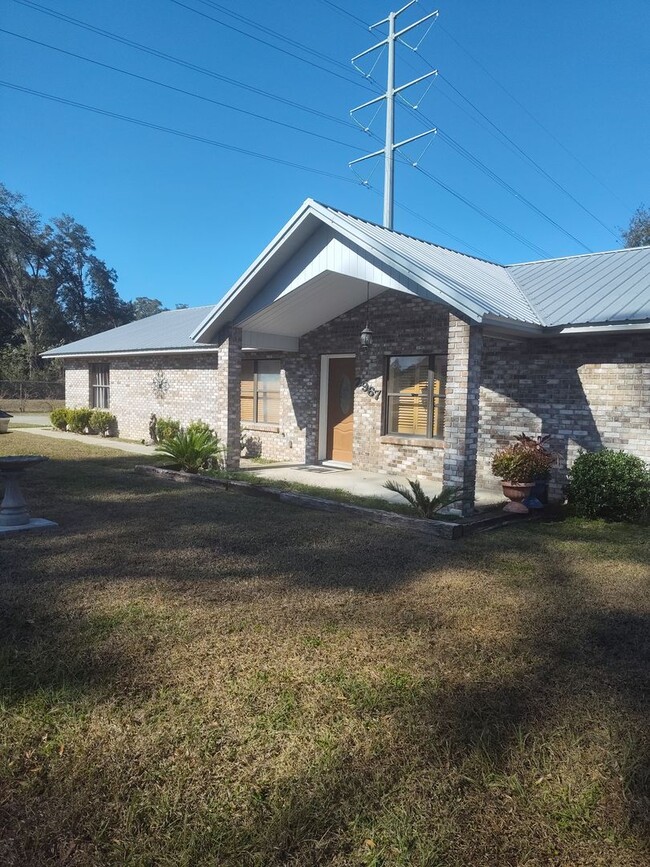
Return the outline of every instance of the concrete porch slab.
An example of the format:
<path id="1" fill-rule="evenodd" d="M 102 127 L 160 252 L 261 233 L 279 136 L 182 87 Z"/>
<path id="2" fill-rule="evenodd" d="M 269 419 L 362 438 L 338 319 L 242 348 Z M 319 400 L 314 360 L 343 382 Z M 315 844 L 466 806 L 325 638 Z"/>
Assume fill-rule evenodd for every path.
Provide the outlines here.
<path id="1" fill-rule="evenodd" d="M 275 479 L 292 483 L 307 484 L 327 490 L 340 489 L 356 496 L 380 498 L 393 503 L 402 504 L 406 501 L 396 493 L 387 490 L 382 486 L 389 478 L 408 487 L 408 482 L 405 476 L 385 474 L 321 464 L 308 465 L 304 464 L 272 464 L 264 465 L 245 459 L 241 459 L 241 469 L 270 480 Z M 500 491 L 476 490 L 476 506 L 481 509 L 501 504 L 506 501 Z M 420 479 L 423 488 L 428 497 L 442 492 L 442 482 Z"/>

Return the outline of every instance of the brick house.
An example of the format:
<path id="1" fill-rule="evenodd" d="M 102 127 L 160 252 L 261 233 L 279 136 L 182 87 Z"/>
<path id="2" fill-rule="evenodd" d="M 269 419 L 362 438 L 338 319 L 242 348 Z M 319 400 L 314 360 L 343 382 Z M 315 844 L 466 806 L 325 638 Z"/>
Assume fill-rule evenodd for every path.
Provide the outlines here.
<path id="1" fill-rule="evenodd" d="M 373 471 L 435 479 L 465 488 L 464 513 L 472 511 L 476 484 L 486 488 L 498 486 L 489 469 L 493 452 L 519 432 L 548 433 L 560 458 L 550 489 L 557 496 L 578 449 L 620 448 L 650 460 L 650 246 L 506 266 L 497 265 L 391 231 L 308 199 L 216 306 L 166 312 L 51 350 L 44 357 L 64 359 L 67 406 L 107 406 L 117 417 L 121 437 L 146 438 L 151 412 L 186 422 L 199 418 L 213 425 L 226 445 L 229 466 L 239 465 L 241 428 L 260 440 L 263 456 L 296 464 L 333 461 Z M 372 332 L 363 347 L 362 331 Z"/>

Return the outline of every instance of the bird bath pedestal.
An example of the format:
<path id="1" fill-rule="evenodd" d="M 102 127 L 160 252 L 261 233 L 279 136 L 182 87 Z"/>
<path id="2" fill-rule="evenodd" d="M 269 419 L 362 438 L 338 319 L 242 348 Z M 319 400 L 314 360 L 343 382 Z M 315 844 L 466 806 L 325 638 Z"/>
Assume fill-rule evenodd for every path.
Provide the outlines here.
<path id="1" fill-rule="evenodd" d="M 19 479 L 22 474 L 29 466 L 46 461 L 47 457 L 33 455 L 25 456 L 8 456 L 0 457 L 0 475 L 5 483 L 4 499 L 0 505 L 0 534 L 17 531 L 53 527 L 57 526 L 54 522 L 40 518 L 31 518 L 28 511 L 19 483 Z"/>

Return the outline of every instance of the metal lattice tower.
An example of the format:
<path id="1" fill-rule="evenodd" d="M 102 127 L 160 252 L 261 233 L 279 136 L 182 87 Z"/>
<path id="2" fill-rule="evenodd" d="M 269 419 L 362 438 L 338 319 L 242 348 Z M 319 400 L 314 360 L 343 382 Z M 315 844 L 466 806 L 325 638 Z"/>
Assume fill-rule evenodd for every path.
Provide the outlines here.
<path id="1" fill-rule="evenodd" d="M 396 30 L 396 19 L 419 0 L 412 0 L 396 12 L 391 12 L 388 17 L 370 26 L 370 30 L 388 23 L 388 34 L 386 38 L 352 58 L 352 64 L 367 77 L 370 76 L 356 66 L 356 61 L 386 46 L 388 55 L 387 66 L 387 83 L 385 93 L 351 110 L 350 114 L 354 119 L 354 113 L 373 105 L 386 101 L 386 120 L 385 145 L 381 149 L 349 162 L 350 167 L 365 160 L 384 155 L 384 191 L 383 224 L 385 228 L 393 229 L 394 171 L 395 151 L 407 144 L 437 132 L 435 128 L 395 143 L 395 100 L 403 91 L 420 82 L 437 75 L 436 69 L 395 88 L 395 50 L 397 40 L 401 41 L 413 50 L 418 50 L 401 39 L 405 34 L 427 21 L 432 21 L 439 15 L 438 11 L 432 12 L 400 30 Z M 370 127 L 362 127 L 368 133 Z"/>

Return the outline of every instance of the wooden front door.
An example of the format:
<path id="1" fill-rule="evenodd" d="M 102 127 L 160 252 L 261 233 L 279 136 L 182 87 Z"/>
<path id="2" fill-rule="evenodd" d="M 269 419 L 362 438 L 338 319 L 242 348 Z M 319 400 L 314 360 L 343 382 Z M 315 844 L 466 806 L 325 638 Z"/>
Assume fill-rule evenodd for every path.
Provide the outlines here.
<path id="1" fill-rule="evenodd" d="M 327 444 L 326 455 L 327 459 L 347 463 L 352 463 L 353 439 L 353 415 L 355 362 L 355 358 L 331 358 L 329 363 L 328 407 L 327 418 Z"/>

